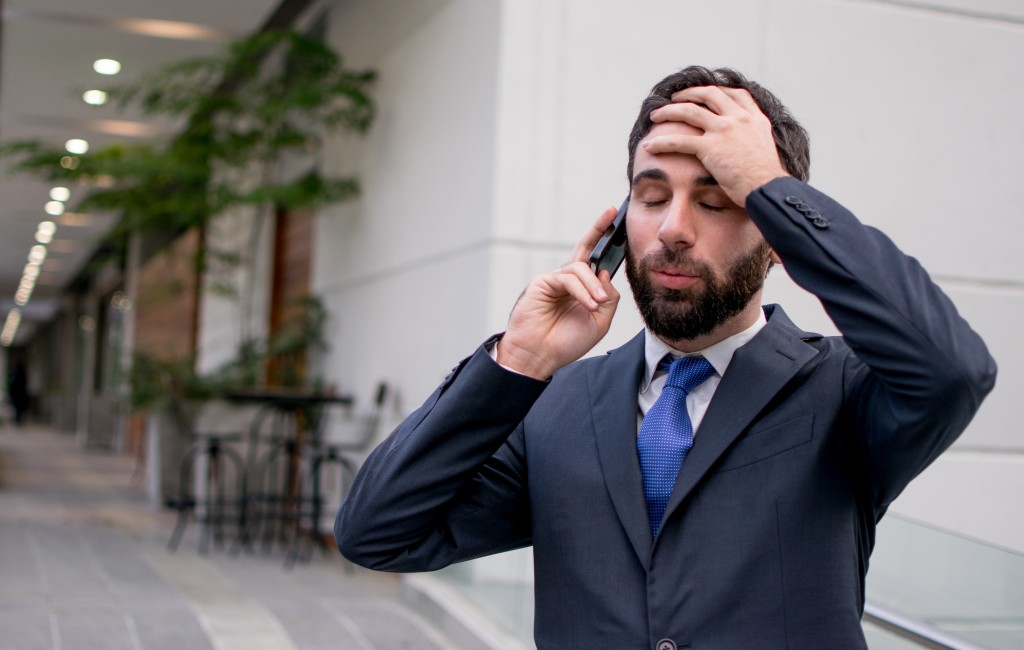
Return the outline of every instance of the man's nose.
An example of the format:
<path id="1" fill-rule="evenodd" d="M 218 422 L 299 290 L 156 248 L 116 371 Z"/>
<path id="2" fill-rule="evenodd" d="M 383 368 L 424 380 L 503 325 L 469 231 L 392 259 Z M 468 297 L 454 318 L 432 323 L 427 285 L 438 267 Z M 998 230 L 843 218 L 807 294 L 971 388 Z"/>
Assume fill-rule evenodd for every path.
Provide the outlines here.
<path id="1" fill-rule="evenodd" d="M 693 210 L 687 201 L 679 200 L 674 200 L 667 207 L 663 216 L 659 230 L 659 238 L 667 248 L 683 248 L 693 246 L 696 236 Z"/>

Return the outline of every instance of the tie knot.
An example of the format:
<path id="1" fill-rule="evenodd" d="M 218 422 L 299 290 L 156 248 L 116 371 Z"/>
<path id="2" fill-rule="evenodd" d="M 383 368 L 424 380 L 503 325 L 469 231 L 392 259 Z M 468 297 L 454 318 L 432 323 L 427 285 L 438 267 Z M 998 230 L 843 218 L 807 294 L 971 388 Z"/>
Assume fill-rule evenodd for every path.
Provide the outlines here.
<path id="1" fill-rule="evenodd" d="M 669 374 L 665 385 L 680 389 L 687 394 L 707 380 L 715 371 L 712 365 L 703 356 L 684 356 L 668 363 Z M 665 365 L 669 358 L 665 358 L 660 365 Z"/>

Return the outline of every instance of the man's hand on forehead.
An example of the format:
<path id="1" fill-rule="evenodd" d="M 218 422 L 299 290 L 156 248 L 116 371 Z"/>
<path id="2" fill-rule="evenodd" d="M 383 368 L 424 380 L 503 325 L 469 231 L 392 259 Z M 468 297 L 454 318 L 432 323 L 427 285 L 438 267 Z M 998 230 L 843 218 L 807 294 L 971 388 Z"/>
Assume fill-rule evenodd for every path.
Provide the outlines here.
<path id="1" fill-rule="evenodd" d="M 650 154 L 676 153 L 696 156 L 736 205 L 744 206 L 747 196 L 757 188 L 776 178 L 787 175 L 780 161 L 769 122 L 747 90 L 715 86 L 691 87 L 673 94 L 672 103 L 651 112 L 651 120 L 656 123 L 673 121 L 687 124 L 701 131 L 693 134 L 670 134 L 647 137 L 640 145 Z"/>

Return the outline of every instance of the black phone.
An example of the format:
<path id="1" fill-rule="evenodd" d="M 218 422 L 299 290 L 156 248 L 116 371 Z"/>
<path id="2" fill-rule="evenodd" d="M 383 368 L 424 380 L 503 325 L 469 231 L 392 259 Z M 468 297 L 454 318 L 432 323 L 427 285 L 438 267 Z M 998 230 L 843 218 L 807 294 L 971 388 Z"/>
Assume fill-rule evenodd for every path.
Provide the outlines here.
<path id="1" fill-rule="evenodd" d="M 626 225 L 625 221 L 629 202 L 628 195 L 621 205 L 613 221 L 601 237 L 590 255 L 589 262 L 592 270 L 596 273 L 605 269 L 609 271 L 610 276 L 614 276 L 625 256 L 626 250 Z"/>

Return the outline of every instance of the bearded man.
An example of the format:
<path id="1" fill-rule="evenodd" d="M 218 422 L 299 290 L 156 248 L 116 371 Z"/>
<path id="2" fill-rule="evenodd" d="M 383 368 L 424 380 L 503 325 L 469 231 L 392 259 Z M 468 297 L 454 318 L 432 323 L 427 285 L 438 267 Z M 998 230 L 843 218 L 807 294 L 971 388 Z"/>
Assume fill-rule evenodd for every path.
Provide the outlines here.
<path id="1" fill-rule="evenodd" d="M 863 649 L 864 581 L 877 523 L 893 499 L 963 431 L 994 383 L 995 365 L 985 346 L 917 262 L 833 200 L 807 185 L 808 136 L 774 95 L 733 70 L 690 67 L 659 82 L 644 102 L 629 139 L 628 278 L 646 327 L 633 340 L 604 356 L 581 359 L 607 332 L 619 298 L 606 270 L 595 275 L 587 259 L 616 212 L 607 209 L 580 240 L 568 265 L 533 279 L 512 311 L 507 329 L 457 366 L 430 398 L 369 456 L 337 518 L 335 534 L 344 557 L 372 569 L 419 572 L 532 544 L 535 563 L 535 637 L 538 649 Z M 843 336 L 826 337 L 797 328 L 778 305 L 761 305 L 763 281 L 772 263 L 782 263 L 795 281 L 818 297 Z"/>

